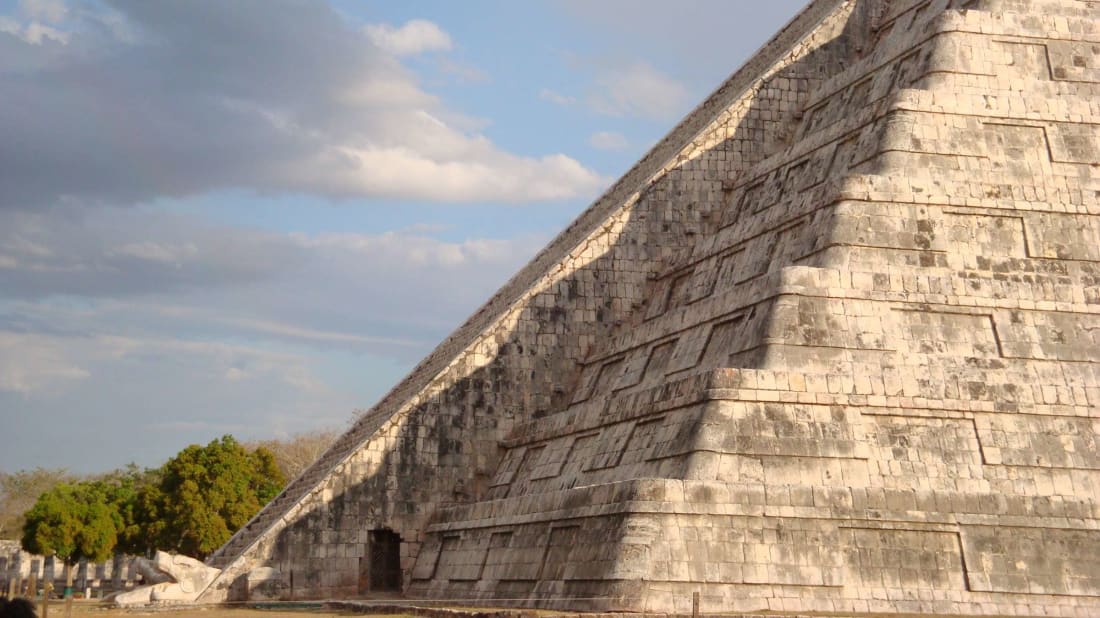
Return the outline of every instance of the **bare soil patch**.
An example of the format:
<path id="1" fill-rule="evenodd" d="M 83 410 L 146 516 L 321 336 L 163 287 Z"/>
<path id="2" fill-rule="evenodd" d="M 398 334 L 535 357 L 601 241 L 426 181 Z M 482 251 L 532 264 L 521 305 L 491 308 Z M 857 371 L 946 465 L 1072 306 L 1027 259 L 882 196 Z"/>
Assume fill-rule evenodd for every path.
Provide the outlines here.
<path id="1" fill-rule="evenodd" d="M 137 618 L 143 616 L 158 618 L 338 618 L 380 616 L 384 614 L 372 614 L 353 613 L 337 610 L 313 608 L 300 605 L 274 609 L 259 609 L 243 607 L 227 607 L 221 606 L 142 609 L 123 609 L 99 602 L 85 601 L 77 601 L 73 603 L 72 618 Z M 48 609 L 49 618 L 65 618 L 64 602 L 52 601 Z M 405 618 L 389 614 L 385 614 L 389 618 Z M 38 617 L 42 616 L 41 607 L 38 607 Z"/>

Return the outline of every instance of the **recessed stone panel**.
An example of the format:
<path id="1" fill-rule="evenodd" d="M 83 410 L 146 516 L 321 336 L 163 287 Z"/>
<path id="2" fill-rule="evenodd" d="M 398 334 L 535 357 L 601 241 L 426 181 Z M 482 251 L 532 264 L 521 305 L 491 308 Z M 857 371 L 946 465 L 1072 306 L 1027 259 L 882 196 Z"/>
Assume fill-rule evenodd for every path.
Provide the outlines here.
<path id="1" fill-rule="evenodd" d="M 598 470 L 618 466 L 624 449 L 634 426 L 634 422 L 627 422 L 608 426 L 600 433 L 593 456 L 589 459 L 584 471 Z"/>
<path id="2" fill-rule="evenodd" d="M 690 444 L 690 449 L 742 455 L 770 455 L 835 458 L 866 458 L 866 448 L 863 424 L 858 410 L 836 407 L 776 404 L 757 402 L 723 402 L 711 406 L 699 425 L 695 441 Z"/>
<path id="3" fill-rule="evenodd" d="M 987 463 L 1014 466 L 1100 470 L 1100 419 L 1033 415 L 980 415 L 974 419 Z"/>
<path id="4" fill-rule="evenodd" d="M 996 326 L 1004 356 L 1011 358 L 1093 362 L 1100 362 L 1100 315 L 1061 312 L 1021 311 L 998 312 L 996 319 Z"/>
<path id="5" fill-rule="evenodd" d="M 539 580 L 559 580 L 567 578 L 571 561 L 569 556 L 580 540 L 581 527 L 577 525 L 567 525 L 565 526 L 555 526 L 551 528 L 548 541 L 539 575 Z"/>
<path id="6" fill-rule="evenodd" d="M 843 531 L 846 538 L 845 562 L 847 574 L 846 585 L 858 588 L 879 588 L 913 590 L 918 589 L 963 591 L 966 585 L 958 533 L 926 530 L 849 528 Z"/>
<path id="7" fill-rule="evenodd" d="M 518 496 L 526 494 L 530 488 L 529 482 L 535 469 L 539 467 L 541 460 L 546 449 L 546 445 L 530 446 L 526 448 L 512 482 L 508 495 L 511 496 Z"/>
<path id="8" fill-rule="evenodd" d="M 644 374 L 651 350 L 645 346 L 631 349 L 627 354 L 621 366 L 621 372 L 613 386 L 613 390 L 619 390 L 633 386 L 640 382 Z"/>
<path id="9" fill-rule="evenodd" d="M 498 471 L 492 482 L 492 486 L 497 486 L 510 484 L 514 479 L 518 471 L 526 453 L 528 447 L 516 447 L 518 448 L 508 449 L 505 454 L 498 467 Z"/>
<path id="10" fill-rule="evenodd" d="M 990 121 L 983 124 L 986 154 L 992 172 L 1018 178 L 1028 178 L 1048 168 L 1052 157 L 1045 124 L 1023 124 L 1019 123 Z M 994 198 L 1008 198 L 1012 196 L 1011 185 L 1007 183 L 997 187 L 995 182 L 998 177 L 994 177 L 990 187 L 986 190 L 985 197 Z"/>
<path id="11" fill-rule="evenodd" d="M 674 277 L 671 283 L 666 303 L 666 311 L 687 304 L 691 294 L 694 272 L 685 272 Z"/>
<path id="12" fill-rule="evenodd" d="M 1036 80 L 1049 80 L 1053 78 L 1048 53 L 1048 46 L 1044 43 L 1039 43 L 1023 41 L 994 41 L 994 48 L 1004 54 L 1001 61 L 997 63 L 998 69 L 1014 76 Z"/>
<path id="13" fill-rule="evenodd" d="M 579 383 L 572 399 L 572 403 L 577 403 L 585 401 L 595 395 L 608 394 L 612 389 L 613 385 L 617 382 L 622 371 L 624 357 L 619 357 L 608 360 L 590 363 L 584 367 Z"/>
<path id="14" fill-rule="evenodd" d="M 992 526 L 963 526 L 962 533 L 965 562 L 970 590 L 1039 595 L 1077 595 L 1100 596 L 1100 531 L 1063 529 Z"/>
<path id="15" fill-rule="evenodd" d="M 1047 44 L 1052 72 L 1055 79 L 1064 81 L 1087 82 L 1100 82 L 1100 46 L 1095 42 L 1052 41 Z"/>
<path id="16" fill-rule="evenodd" d="M 864 415 L 869 449 L 868 457 L 888 468 L 904 470 L 905 474 L 888 480 L 886 484 L 894 488 L 914 489 L 925 487 L 940 490 L 955 490 L 957 479 L 971 476 L 973 470 L 982 465 L 982 454 L 973 422 L 968 419 L 914 417 L 897 414 L 893 415 Z"/>
<path id="17" fill-rule="evenodd" d="M 644 370 L 644 379 L 649 380 L 654 380 L 663 377 L 668 370 L 669 364 L 678 341 L 676 338 L 656 345 L 650 350 L 648 361 Z"/>
<path id="18" fill-rule="evenodd" d="M 901 309 L 896 312 L 901 323 L 900 341 L 905 345 L 901 349 L 911 353 L 968 357 L 1001 357 L 1000 344 L 991 315 L 931 311 L 916 309 Z"/>
<path id="19" fill-rule="evenodd" d="M 737 343 L 743 339 L 741 331 L 744 327 L 748 314 L 742 313 L 715 323 L 712 327 L 704 352 L 703 363 L 708 366 L 717 367 L 723 367 L 731 354 L 742 349 Z"/>
<path id="20" fill-rule="evenodd" d="M 584 401 L 590 397 L 603 365 L 599 362 L 586 364 L 582 369 L 581 374 L 574 392 L 572 403 L 578 403 Z"/>
<path id="21" fill-rule="evenodd" d="M 1073 215 L 1049 213 L 1031 214 L 1025 219 L 1030 253 L 1033 257 L 1069 260 L 1100 261 L 1100 215 Z"/>
<path id="22" fill-rule="evenodd" d="M 638 421 L 634 427 L 625 447 L 620 462 L 623 465 L 638 463 L 648 460 L 660 441 L 665 437 L 667 422 L 665 417 L 659 416 Z"/>
<path id="23" fill-rule="evenodd" d="M 664 314 L 666 310 L 667 306 L 668 297 L 672 283 L 672 279 L 667 277 L 659 279 L 652 289 L 652 293 L 647 300 L 645 316 L 646 320 L 654 319 Z"/>
<path id="24" fill-rule="evenodd" d="M 1100 124 L 1078 124 L 1060 123 L 1055 125 L 1049 130 L 1050 138 L 1050 155 L 1053 161 L 1057 162 L 1090 165 L 1095 166 L 1100 159 Z"/>
<path id="25" fill-rule="evenodd" d="M 567 437 L 554 440 L 546 445 L 542 455 L 534 465 L 529 476 L 529 480 L 536 480 L 555 477 L 560 474 L 561 469 L 572 450 L 573 438 Z"/>
<path id="26" fill-rule="evenodd" d="M 584 470 L 595 455 L 599 446 L 599 432 L 593 432 L 574 436 L 571 440 L 569 450 L 563 461 L 558 475 L 550 486 L 556 489 L 565 489 L 573 487 Z"/>
<path id="27" fill-rule="evenodd" d="M 490 533 L 489 547 L 485 553 L 485 557 L 482 567 L 480 579 L 491 580 L 498 580 L 508 578 L 510 566 L 516 562 L 514 554 L 516 550 L 512 548 L 513 532 L 509 531 L 494 531 Z"/>
<path id="28" fill-rule="evenodd" d="M 470 534 L 464 537 L 459 535 L 447 536 L 443 538 L 442 548 L 433 577 L 453 581 L 475 581 L 479 578 L 486 549 L 475 534 Z"/>
<path id="29" fill-rule="evenodd" d="M 805 117 L 805 133 L 810 134 L 826 128 L 838 122 L 842 117 L 848 111 L 844 105 L 846 92 L 841 91 L 831 95 L 807 111 Z"/>
<path id="30" fill-rule="evenodd" d="M 948 210 L 944 212 L 946 238 L 950 252 L 966 255 L 986 257 L 1027 257 L 1027 244 L 1025 238 L 1023 215 L 991 215 Z"/>
<path id="31" fill-rule="evenodd" d="M 693 303 L 703 299 L 711 295 L 715 288 L 719 272 L 722 267 L 725 257 L 721 258 L 715 256 L 706 260 L 695 269 L 694 276 L 688 298 L 688 303 Z"/>
<path id="32" fill-rule="evenodd" d="M 696 327 L 681 335 L 676 344 L 665 368 L 665 373 L 671 373 L 689 369 L 697 365 L 704 350 L 710 335 L 711 327 L 709 323 Z"/>

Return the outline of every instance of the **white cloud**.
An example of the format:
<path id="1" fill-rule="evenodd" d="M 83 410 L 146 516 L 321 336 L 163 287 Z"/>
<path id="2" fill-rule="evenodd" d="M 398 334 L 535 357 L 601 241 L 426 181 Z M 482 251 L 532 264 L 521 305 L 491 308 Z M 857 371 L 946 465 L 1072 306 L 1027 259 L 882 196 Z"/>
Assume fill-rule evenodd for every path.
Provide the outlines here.
<path id="1" fill-rule="evenodd" d="M 22 30 L 21 24 L 10 16 L 0 15 L 0 33 L 6 33 L 21 36 Z"/>
<path id="2" fill-rule="evenodd" d="M 63 0 L 20 0 L 19 5 L 20 11 L 32 19 L 45 21 L 51 23 L 56 23 L 64 20 L 68 13 L 68 9 Z"/>
<path id="3" fill-rule="evenodd" d="M 192 218 L 124 208 L 58 207 L 38 211 L 0 210 L 0 261 L 0 298 L 42 298 L 58 295 L 106 297 L 138 293 L 153 293 L 200 287 L 207 289 L 258 281 L 302 263 L 301 247 L 284 235 L 201 224 Z"/>
<path id="4" fill-rule="evenodd" d="M 392 232 L 376 235 L 334 233 L 311 236 L 297 234 L 293 236 L 306 248 L 348 251 L 377 264 L 390 263 L 396 267 L 400 262 L 417 267 L 444 268 L 450 267 L 473 266 L 492 261 L 511 261 L 520 245 L 516 240 L 470 239 L 455 243 L 407 233 Z"/>
<path id="5" fill-rule="evenodd" d="M 202 225 L 187 217 L 120 208 L 96 208 L 93 216 L 74 216 L 64 209 L 51 214 L 0 211 L 0 329 L 116 335 L 133 326 L 145 338 L 150 333 L 187 333 L 188 337 L 269 342 L 328 350 L 370 351 L 404 359 L 415 358 L 489 295 L 543 243 L 546 238 L 440 240 L 429 235 L 439 232 L 438 226 L 427 225 L 381 234 L 331 233 L 315 234 L 259 232 L 254 230 Z M 66 298 L 80 298 L 81 312 L 64 311 Z"/>
<path id="6" fill-rule="evenodd" d="M 602 150 L 621 150 L 627 148 L 629 143 L 625 136 L 617 132 L 601 131 L 590 136 L 589 143 L 592 147 Z"/>
<path id="7" fill-rule="evenodd" d="M 245 380 L 250 377 L 248 373 L 237 367 L 230 367 L 225 371 L 224 376 L 225 380 L 232 382 L 237 382 Z"/>
<path id="8" fill-rule="evenodd" d="M 364 32 L 373 43 L 387 52 L 396 56 L 408 56 L 433 51 L 447 51 L 453 48 L 450 36 L 437 25 L 430 21 L 419 19 L 410 21 L 399 27 L 395 27 L 389 24 L 371 24 L 364 27 Z"/>
<path id="9" fill-rule="evenodd" d="M 539 98 L 561 106 L 566 106 L 574 104 L 577 100 L 573 97 L 564 95 L 548 88 L 542 88 L 539 93 Z"/>
<path id="10" fill-rule="evenodd" d="M 26 27 L 24 34 L 24 38 L 29 42 L 35 44 L 42 44 L 45 39 L 51 39 L 60 43 L 67 44 L 70 39 L 70 33 L 64 32 L 37 22 L 33 22 Z"/>
<path id="11" fill-rule="evenodd" d="M 0 454 L 0 468 L 11 469 L 47 464 L 71 466 L 82 471 L 101 471 L 132 461 L 155 466 L 188 443 L 203 443 L 230 431 L 242 440 L 263 437 L 280 428 L 296 431 L 347 418 L 359 400 L 317 379 L 318 357 L 257 344 L 225 344 L 215 341 L 191 340 L 136 333 L 124 335 L 88 335 L 72 333 L 22 333 L 0 328 L 0 408 L 8 437 L 35 437 L 30 441 L 10 440 Z M 160 427 L 174 429 L 155 436 L 148 430 Z M 139 330 L 120 323 L 116 328 Z M 70 318 L 80 312 L 69 309 Z M 143 439 L 132 440 L 137 431 Z M 40 445 L 51 444 L 45 453 Z"/>
<path id="12" fill-rule="evenodd" d="M 420 341 L 387 337 L 377 337 L 325 330 L 306 328 L 274 320 L 230 316 L 220 311 L 215 313 L 191 310 L 186 308 L 167 308 L 161 313 L 212 323 L 219 323 L 250 334 L 270 335 L 280 338 L 299 340 L 315 343 L 347 343 L 371 346 L 380 345 L 414 347 L 423 345 Z"/>
<path id="13" fill-rule="evenodd" d="M 258 346 L 223 343 L 219 341 L 191 340 L 166 337 L 140 337 L 113 335 L 100 335 L 80 341 L 68 340 L 67 347 L 100 363 L 110 360 L 117 362 L 128 359 L 137 359 L 143 362 L 162 356 L 191 357 L 199 362 L 194 365 L 210 377 L 232 382 L 265 376 L 304 391 L 324 391 L 325 387 L 308 368 L 309 359 L 297 354 L 268 350 Z"/>
<path id="14" fill-rule="evenodd" d="M 19 23 L 1 25 L 44 44 L 25 43 L 11 62 L 0 57 L 0 134 L 11 142 L 36 144 L 35 158 L 0 151 L 0 208 L 28 208 L 63 200 L 123 204 L 237 188 L 269 192 L 294 192 L 342 198 L 380 197 L 424 200 L 517 202 L 593 196 L 608 181 L 562 152 L 526 157 L 503 150 L 480 132 L 487 122 L 456 114 L 421 84 L 398 56 L 451 48 L 450 37 L 431 22 L 416 20 L 399 27 L 369 26 L 376 45 L 324 4 L 239 0 L 233 3 L 124 3 L 111 16 L 112 27 L 74 28 L 68 46 L 44 45 L 54 35 L 44 26 L 29 35 Z M 442 66 L 463 80 L 481 79 L 478 70 L 452 62 Z M 99 122 L 88 123 L 88 109 L 117 110 Z M 81 78 L 87 74 L 111 75 L 110 84 Z M 167 85 L 162 75 L 174 75 Z"/>
<path id="15" fill-rule="evenodd" d="M 40 46 L 48 42 L 67 44 L 70 40 L 72 34 L 55 26 L 67 18 L 69 11 L 63 0 L 19 0 L 18 9 L 19 20 L 10 15 L 0 15 L 0 33 L 12 34 L 28 44 Z"/>
<path id="16" fill-rule="evenodd" d="M 6 33 L 11 34 L 21 39 L 26 43 L 38 46 L 44 44 L 49 40 L 57 43 L 66 44 L 70 41 L 71 34 L 36 21 L 31 21 L 25 25 L 8 16 L 0 15 L 0 33 Z"/>
<path id="17" fill-rule="evenodd" d="M 55 253 L 53 250 L 43 244 L 32 241 L 25 237 L 17 234 L 9 237 L 0 236 L 0 247 L 15 253 L 21 253 L 30 257 L 37 258 L 47 258 L 52 257 Z"/>
<path id="18" fill-rule="evenodd" d="M 193 217 L 139 209 L 77 206 L 33 212 L 0 211 L 0 331 L 6 324 L 17 330 L 117 333 L 118 324 L 140 326 L 150 332 L 188 332 L 188 336 L 269 341 L 321 349 L 372 351 L 407 359 L 421 353 L 481 302 L 548 239 L 544 237 L 509 239 L 477 238 L 446 240 L 431 237 L 440 233 L 439 225 L 426 224 L 386 233 L 279 233 L 201 223 Z M 54 315 L 46 310 L 64 299 L 75 299 L 91 313 L 80 319 Z M 544 191 L 542 180 L 528 173 L 532 191 Z M 15 313 L 5 313 L 12 303 L 26 304 Z"/>
<path id="19" fill-rule="evenodd" d="M 446 202 L 475 201 L 533 201 L 558 199 L 592 195 L 607 184 L 608 180 L 585 167 L 576 160 L 564 155 L 551 155 L 536 159 L 515 156 L 492 149 L 481 157 L 440 159 L 405 147 L 377 148 L 346 147 L 330 151 L 323 158 L 329 165 L 325 182 L 331 194 L 352 196 L 366 194 L 385 197 L 432 200 Z M 302 178 L 303 185 L 320 180 L 316 175 L 311 178 Z"/>
<path id="20" fill-rule="evenodd" d="M 56 387 L 60 383 L 86 379 L 91 375 L 87 370 L 72 361 L 67 354 L 68 343 L 66 339 L 46 335 L 0 332 L 0 391 L 12 392 L 27 396 L 45 389 Z"/>
<path id="21" fill-rule="evenodd" d="M 27 421 L 28 432 L 63 447 L 70 459 L 49 461 L 86 470 L 120 465 L 130 459 L 153 466 L 189 441 L 204 442 L 228 430 L 241 437 L 265 437 L 280 427 L 293 432 L 341 419 L 374 401 L 547 241 L 547 237 L 438 239 L 439 227 L 426 224 L 388 233 L 275 233 L 198 223 L 192 218 L 150 209 L 95 207 L 45 209 L 41 212 L 0 211 L 0 254 L 12 254 L 14 269 L 0 271 L 0 409 Z M 77 424 L 94 417 L 98 448 L 91 453 L 52 428 Z M 163 423 L 195 423 L 136 446 L 126 444 L 127 433 Z M 39 465 L 33 448 L 0 453 L 0 465 Z"/>
<path id="22" fill-rule="evenodd" d="M 180 244 L 161 243 L 148 241 L 128 243 L 120 247 L 107 250 L 106 254 L 110 256 L 126 256 L 148 261 L 169 264 L 179 265 L 188 260 L 192 260 L 198 257 L 199 249 L 194 243 L 188 242 Z"/>
<path id="23" fill-rule="evenodd" d="M 678 81 L 643 62 L 637 62 L 628 66 L 606 72 L 597 78 L 598 90 L 589 97 L 588 102 L 591 108 L 599 113 L 616 116 L 634 116 L 664 120 L 686 112 L 691 99 L 687 88 Z"/>

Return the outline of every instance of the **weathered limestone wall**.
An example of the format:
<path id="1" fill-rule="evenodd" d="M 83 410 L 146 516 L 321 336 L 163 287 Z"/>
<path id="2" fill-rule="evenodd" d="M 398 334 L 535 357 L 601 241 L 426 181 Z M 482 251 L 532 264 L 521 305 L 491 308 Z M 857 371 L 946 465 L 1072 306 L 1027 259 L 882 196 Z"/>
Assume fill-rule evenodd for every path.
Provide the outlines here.
<path id="1" fill-rule="evenodd" d="M 705 607 L 731 611 L 899 612 L 1087 616 L 1100 614 L 1100 469 L 1094 452 L 1100 435 L 1100 343 L 1093 336 L 1097 315 L 1100 127 L 1097 123 L 1098 7 L 1086 2 L 927 2 L 862 3 L 873 21 L 873 41 L 845 70 L 814 83 L 791 132 L 795 141 L 727 179 L 728 198 L 709 234 L 670 260 L 646 293 L 647 305 L 587 357 L 572 407 L 514 430 L 488 503 L 451 509 L 436 524 L 413 573 L 413 592 L 600 610 L 690 611 L 691 592 L 702 590 Z M 813 72 L 813 55 L 788 69 Z"/>
<path id="2" fill-rule="evenodd" d="M 499 444 L 516 425 L 567 406 L 590 349 L 635 312 L 649 281 L 672 256 L 683 253 L 707 227 L 709 214 L 724 203 L 723 181 L 785 143 L 774 129 L 795 112 L 807 85 L 792 81 L 756 92 L 762 81 L 743 83 L 734 92 L 718 91 L 628 174 L 374 408 L 320 460 L 209 560 L 227 570 L 203 598 L 210 601 L 242 595 L 243 574 L 261 563 L 278 567 L 293 583 L 295 596 L 316 597 L 357 594 L 369 587 L 364 563 L 371 529 L 391 529 L 402 536 L 402 565 L 408 573 L 419 550 L 426 522 L 439 508 L 487 496 L 502 452 Z M 826 12 L 819 6 L 802 18 L 811 25 L 820 21 Z M 843 19 L 834 17 L 825 28 L 843 26 Z M 776 44 L 774 54 L 788 51 Z M 727 101 L 740 94 L 732 108 Z"/>
<path id="3" fill-rule="evenodd" d="M 395 413 L 379 409 L 367 415 L 361 443 L 346 455 L 313 489 L 276 523 L 283 527 L 250 550 L 247 562 L 229 567 L 241 571 L 263 561 L 292 576 L 299 596 L 323 597 L 362 593 L 360 558 L 364 557 L 370 530 L 385 528 L 401 534 L 402 563 L 411 569 L 426 519 L 442 506 L 464 502 L 483 494 L 499 459 L 498 443 L 517 421 L 539 416 L 558 406 L 576 378 L 578 363 L 595 339 L 605 335 L 608 327 L 628 314 L 630 307 L 640 299 L 641 290 L 663 244 L 683 237 L 681 222 L 666 221 L 643 205 L 617 212 L 578 247 L 482 333 L 425 387 Z M 265 526 L 264 512 L 255 525 Z M 649 215 L 635 222 L 639 212 Z"/>
<path id="4" fill-rule="evenodd" d="M 409 594 L 578 609 L 686 612 L 696 590 L 709 610 L 1089 616 L 1100 614 L 1100 437 L 1100 180 L 1100 5 L 1080 0 L 819 0 L 806 9 L 438 349 L 212 559 L 228 569 L 202 599 L 243 598 L 242 575 L 259 564 L 280 568 L 294 598 L 358 595 L 372 590 L 372 530 L 401 534 L 401 578 Z"/>

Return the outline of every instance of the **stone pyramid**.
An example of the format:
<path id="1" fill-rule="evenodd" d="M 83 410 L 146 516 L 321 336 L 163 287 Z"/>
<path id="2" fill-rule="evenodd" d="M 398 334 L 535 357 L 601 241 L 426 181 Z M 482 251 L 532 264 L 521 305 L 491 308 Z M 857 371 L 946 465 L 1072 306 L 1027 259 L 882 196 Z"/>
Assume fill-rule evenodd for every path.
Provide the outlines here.
<path id="1" fill-rule="evenodd" d="M 480 603 L 608 611 L 688 612 L 698 591 L 704 612 L 800 612 L 1100 616 L 1100 2 L 1089 0 L 814 0 L 422 363 L 209 561 L 225 570 L 201 599 L 358 597 L 392 591 L 414 598 L 467 599 Z"/>

